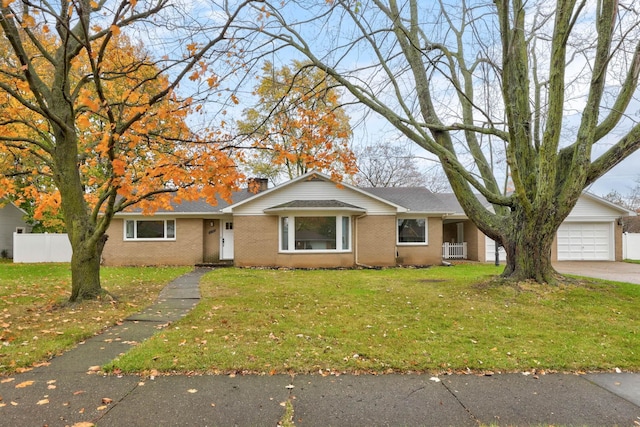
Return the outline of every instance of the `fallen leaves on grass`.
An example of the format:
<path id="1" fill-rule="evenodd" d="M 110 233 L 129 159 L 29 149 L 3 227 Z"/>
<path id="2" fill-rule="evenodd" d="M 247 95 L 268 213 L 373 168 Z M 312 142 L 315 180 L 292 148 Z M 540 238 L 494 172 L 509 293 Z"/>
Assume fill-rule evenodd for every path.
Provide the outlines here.
<path id="1" fill-rule="evenodd" d="M 104 287 L 120 297 L 119 301 L 102 299 L 72 305 L 67 303 L 70 293 L 70 272 L 67 265 L 24 265 L 0 264 L 0 346 L 2 355 L 0 359 L 0 373 L 11 374 L 39 366 L 45 361 L 71 347 L 76 343 L 97 333 L 114 324 L 122 324 L 122 319 L 151 303 L 167 282 L 183 273 L 186 269 L 166 268 L 104 268 Z"/>

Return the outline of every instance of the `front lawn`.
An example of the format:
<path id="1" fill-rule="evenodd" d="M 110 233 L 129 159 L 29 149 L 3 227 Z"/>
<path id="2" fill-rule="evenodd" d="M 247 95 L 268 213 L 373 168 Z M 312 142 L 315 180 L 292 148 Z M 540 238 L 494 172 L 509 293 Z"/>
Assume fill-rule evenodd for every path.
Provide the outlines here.
<path id="1" fill-rule="evenodd" d="M 502 285 L 492 279 L 504 268 L 491 265 L 464 264 L 451 267 L 436 267 L 425 269 L 343 270 L 319 270 L 219 269 L 205 275 L 201 283 L 202 300 L 193 312 L 109 365 L 107 369 L 125 372 L 290 373 L 376 372 L 509 371 L 541 370 L 580 371 L 621 369 L 640 370 L 640 285 L 580 281 L 555 287 L 534 284 Z"/>
<path id="2" fill-rule="evenodd" d="M 13 264 L 9 262 L 0 262 L 0 374 L 19 372 L 45 361 L 52 356 L 70 348 L 87 338 L 151 304 L 156 298 L 159 292 L 168 282 L 190 270 L 189 268 L 127 268 L 103 267 L 101 271 L 102 286 L 118 299 L 86 302 L 70 306 L 65 304 L 71 293 L 71 277 L 69 264 Z"/>

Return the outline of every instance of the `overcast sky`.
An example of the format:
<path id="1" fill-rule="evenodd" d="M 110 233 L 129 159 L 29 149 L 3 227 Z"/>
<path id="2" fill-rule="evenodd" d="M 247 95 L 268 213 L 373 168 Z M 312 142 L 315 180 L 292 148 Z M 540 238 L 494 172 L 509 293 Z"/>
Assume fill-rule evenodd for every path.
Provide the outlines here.
<path id="1" fill-rule="evenodd" d="M 616 190 L 621 194 L 629 193 L 632 188 L 636 186 L 636 180 L 640 178 L 640 151 L 637 151 L 602 177 L 591 186 L 588 191 L 594 194 L 602 196 L 608 193 L 612 190 Z"/>

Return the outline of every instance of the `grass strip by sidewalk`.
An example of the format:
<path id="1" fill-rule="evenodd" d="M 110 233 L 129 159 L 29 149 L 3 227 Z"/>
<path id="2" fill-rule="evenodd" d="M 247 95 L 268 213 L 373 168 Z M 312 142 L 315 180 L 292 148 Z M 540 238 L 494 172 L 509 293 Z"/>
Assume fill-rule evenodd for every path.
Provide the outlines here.
<path id="1" fill-rule="evenodd" d="M 383 372 L 503 371 L 547 370 L 580 371 L 620 369 L 640 371 L 640 286 L 634 285 L 582 280 L 554 287 L 529 283 L 505 285 L 493 279 L 503 268 L 490 265 L 464 264 L 451 267 L 436 267 L 425 269 L 343 270 L 302 270 L 218 269 L 204 276 L 201 284 L 202 300 L 192 313 L 110 364 L 106 369 L 124 372 L 282 373 Z"/>
<path id="2" fill-rule="evenodd" d="M 102 267 L 101 272 L 102 287 L 118 298 L 115 300 L 87 301 L 73 305 L 65 305 L 71 293 L 71 277 L 69 264 L 15 264 L 0 261 L 0 375 L 24 371 L 36 364 L 44 362 L 52 356 L 71 348 L 76 344 L 151 304 L 165 285 L 175 278 L 187 272 L 191 268 Z"/>

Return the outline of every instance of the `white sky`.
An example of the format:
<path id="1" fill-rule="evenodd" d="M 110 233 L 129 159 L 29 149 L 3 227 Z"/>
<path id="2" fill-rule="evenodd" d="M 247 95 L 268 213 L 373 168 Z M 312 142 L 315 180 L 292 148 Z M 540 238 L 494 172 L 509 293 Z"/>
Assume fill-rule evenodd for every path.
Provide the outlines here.
<path id="1" fill-rule="evenodd" d="M 588 188 L 589 192 L 602 196 L 608 193 L 612 190 L 616 190 L 622 195 L 629 193 L 632 188 L 636 186 L 636 180 L 640 178 L 640 150 L 636 152 L 619 164 Z"/>

